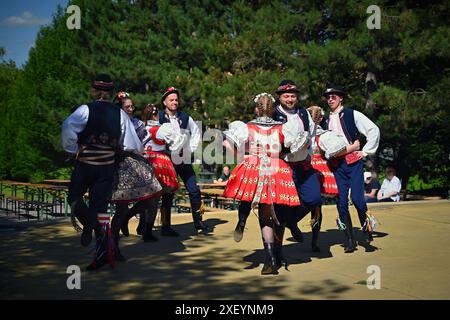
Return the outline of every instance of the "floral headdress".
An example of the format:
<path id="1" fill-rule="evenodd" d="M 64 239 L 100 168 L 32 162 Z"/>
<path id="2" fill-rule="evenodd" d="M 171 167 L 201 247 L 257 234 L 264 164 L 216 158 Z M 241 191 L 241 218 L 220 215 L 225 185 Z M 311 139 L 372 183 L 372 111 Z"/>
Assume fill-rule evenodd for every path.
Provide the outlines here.
<path id="1" fill-rule="evenodd" d="M 274 98 L 271 94 L 264 92 L 262 93 L 261 93 L 257 95 L 256 96 L 254 100 L 255 103 L 257 103 L 257 102 L 260 98 L 265 96 L 269 97 L 272 101 L 274 104 L 275 100 Z"/>

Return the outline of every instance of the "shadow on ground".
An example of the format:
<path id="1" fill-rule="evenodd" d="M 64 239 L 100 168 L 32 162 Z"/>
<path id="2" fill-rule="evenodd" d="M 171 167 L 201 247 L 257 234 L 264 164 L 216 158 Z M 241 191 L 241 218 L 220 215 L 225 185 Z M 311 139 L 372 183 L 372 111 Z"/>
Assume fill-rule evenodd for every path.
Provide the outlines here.
<path id="1" fill-rule="evenodd" d="M 215 234 L 215 230 L 208 234 L 198 234 L 191 223 L 178 224 L 174 228 L 182 236 L 175 238 L 161 237 L 159 231 L 154 231 L 160 241 L 153 243 L 144 243 L 136 234 L 121 240 L 122 253 L 127 257 L 129 261 L 118 263 L 113 270 L 108 265 L 96 272 L 85 272 L 84 268 L 92 259 L 92 248 L 85 248 L 80 245 L 80 234 L 75 233 L 68 221 L 39 224 L 39 226 L 14 228 L 13 224 L 5 227 L 6 232 L 0 232 L 0 275 L 0 298 L 5 299 L 198 299 L 292 299 L 292 293 L 285 289 L 293 285 L 287 277 L 277 276 L 261 277 L 259 268 L 254 270 L 247 270 L 263 265 L 263 251 L 258 249 L 250 255 L 231 240 L 229 234 Z M 311 257 L 324 258 L 331 258 L 330 246 L 343 242 L 343 235 L 336 230 L 327 230 L 321 233 L 320 241 L 321 253 L 313 254 L 310 250 L 311 233 L 305 233 L 305 242 L 302 244 L 285 241 L 285 254 L 291 265 L 311 262 Z M 328 278 L 321 282 L 310 283 L 297 288 L 297 298 L 307 298 L 311 295 L 321 294 L 330 298 L 338 298 L 340 293 L 350 289 Z M 66 284 L 67 278 L 71 275 L 66 272 L 68 265 L 80 265 L 82 290 L 68 290 Z M 216 229 L 229 221 L 221 219 L 207 219 L 207 223 Z"/>

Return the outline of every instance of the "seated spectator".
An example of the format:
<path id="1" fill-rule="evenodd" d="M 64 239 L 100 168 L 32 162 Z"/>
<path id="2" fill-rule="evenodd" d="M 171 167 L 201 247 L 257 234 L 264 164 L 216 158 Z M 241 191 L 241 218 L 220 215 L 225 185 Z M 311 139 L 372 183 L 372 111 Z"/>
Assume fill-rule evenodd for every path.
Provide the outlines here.
<path id="1" fill-rule="evenodd" d="M 223 168 L 222 174 L 220 178 L 216 180 L 214 180 L 214 183 L 222 183 L 227 182 L 230 176 L 230 167 L 226 165 Z"/>
<path id="2" fill-rule="evenodd" d="M 373 203 L 378 202 L 377 195 L 378 191 L 380 188 L 380 184 L 374 173 L 368 172 L 364 172 L 365 192 L 364 196 L 365 196 L 366 203 Z"/>
<path id="3" fill-rule="evenodd" d="M 400 201 L 401 182 L 399 178 L 395 176 L 396 172 L 394 168 L 390 166 L 388 166 L 385 171 L 386 175 L 377 197 L 379 202 L 396 202 Z"/>

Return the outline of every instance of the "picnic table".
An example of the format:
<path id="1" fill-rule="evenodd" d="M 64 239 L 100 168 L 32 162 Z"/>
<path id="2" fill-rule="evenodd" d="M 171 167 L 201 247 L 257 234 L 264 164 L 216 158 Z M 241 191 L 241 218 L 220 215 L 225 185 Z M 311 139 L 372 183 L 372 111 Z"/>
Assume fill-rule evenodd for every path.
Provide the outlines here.
<path id="1" fill-rule="evenodd" d="M 2 181 L 1 186 L 2 189 L 10 188 L 10 195 L 5 197 L 5 208 L 6 212 L 11 211 L 17 214 L 19 219 L 21 215 L 20 211 L 21 209 L 25 210 L 28 220 L 31 218 L 29 212 L 36 210 L 38 221 L 44 211 L 47 215 L 49 212 L 54 213 L 55 205 L 59 196 L 61 198 L 61 193 L 65 193 L 63 199 L 67 202 L 65 194 L 67 187 L 44 184 L 38 184 L 26 182 L 8 181 Z M 19 196 L 17 192 L 21 190 L 23 191 L 23 196 Z M 51 200 L 49 198 L 49 192 L 53 196 Z M 9 209 L 9 205 L 11 205 L 11 209 Z"/>
<path id="2" fill-rule="evenodd" d="M 69 185 L 71 180 L 57 179 L 47 179 L 43 181 L 44 183 L 58 185 L 68 186 Z"/>
<path id="3" fill-rule="evenodd" d="M 198 185 L 201 189 L 216 188 L 214 189 L 221 188 L 225 188 L 226 184 L 226 182 L 224 183 L 200 183 L 202 182 L 198 183 Z"/>
<path id="4" fill-rule="evenodd" d="M 224 189 L 219 188 L 215 188 L 213 189 L 204 189 L 201 191 L 202 195 L 212 200 L 211 202 L 211 206 L 214 207 L 218 207 L 220 202 L 235 202 L 231 199 L 223 197 L 223 195 Z"/>

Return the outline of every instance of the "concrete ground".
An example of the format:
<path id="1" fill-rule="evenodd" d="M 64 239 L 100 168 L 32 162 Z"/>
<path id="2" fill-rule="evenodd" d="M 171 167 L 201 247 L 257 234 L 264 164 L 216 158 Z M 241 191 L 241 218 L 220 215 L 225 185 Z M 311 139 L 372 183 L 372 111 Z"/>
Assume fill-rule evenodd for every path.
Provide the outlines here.
<path id="1" fill-rule="evenodd" d="M 92 260 L 92 252 L 80 245 L 80 234 L 75 233 L 68 219 L 43 223 L 24 223 L 0 222 L 0 299 L 240 299 L 450 299 L 450 202 L 446 200 L 436 201 L 406 202 L 399 204 L 375 204 L 370 207 L 381 223 L 372 246 L 366 247 L 359 246 L 357 252 L 345 254 L 341 245 L 345 236 L 338 231 L 335 223 L 336 211 L 334 206 L 324 206 L 324 218 L 320 240 L 321 253 L 313 254 L 310 250 L 311 233 L 306 219 L 299 224 L 305 235 L 305 243 L 293 243 L 288 230 L 285 236 L 285 255 L 290 263 L 288 270 L 281 269 L 278 276 L 260 276 L 263 258 L 261 238 L 256 216 L 252 214 L 249 219 L 243 241 L 235 243 L 232 236 L 237 217 L 235 210 L 222 213 L 207 213 L 204 218 L 215 229 L 209 235 L 197 234 L 194 230 L 190 214 L 173 215 L 173 223 L 182 236 L 175 238 L 159 237 L 159 231 L 154 231 L 161 241 L 154 243 L 144 243 L 135 233 L 137 219 L 132 219 L 130 226 L 131 235 L 121 242 L 122 252 L 128 258 L 127 262 L 118 263 L 114 269 L 107 266 L 97 272 L 87 272 L 83 269 Z M 82 269 L 80 290 L 67 290 L 66 282 L 70 275 L 66 272 L 68 265 L 79 265 Z M 369 266 L 378 266 L 380 271 L 381 288 L 370 290 L 365 283 L 373 271 L 368 273 Z M 355 227 L 359 226 L 355 209 L 351 208 L 352 217 Z M 361 231 L 356 231 L 357 238 L 361 238 Z"/>

